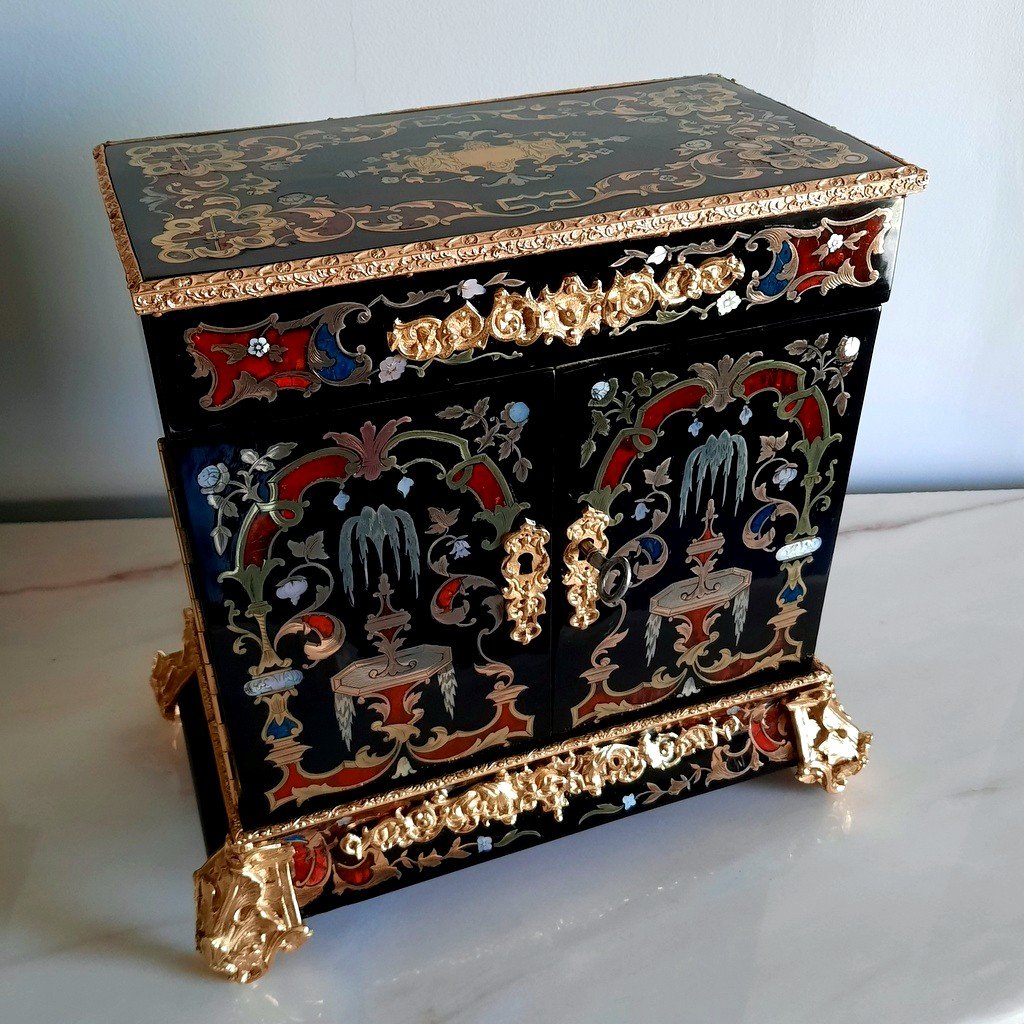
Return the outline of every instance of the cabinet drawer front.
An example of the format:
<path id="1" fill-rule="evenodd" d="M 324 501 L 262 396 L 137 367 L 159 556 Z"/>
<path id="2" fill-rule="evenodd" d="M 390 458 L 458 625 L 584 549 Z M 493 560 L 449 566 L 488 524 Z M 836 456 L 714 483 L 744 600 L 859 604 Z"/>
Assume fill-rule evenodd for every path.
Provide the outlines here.
<path id="1" fill-rule="evenodd" d="M 164 443 L 164 455 L 206 638 L 219 706 L 237 773 L 243 826 L 254 828 L 395 786 L 410 785 L 469 762 L 543 740 L 549 731 L 551 631 L 543 600 L 526 608 L 539 591 L 529 571 L 547 552 L 526 518 L 550 521 L 551 482 L 550 423 L 554 374 L 541 370 L 488 388 L 462 387 L 437 397 L 277 425 Z M 509 620 L 507 609 L 524 611 L 518 622 Z M 523 542 L 505 554 L 509 536 Z"/>
<path id="2" fill-rule="evenodd" d="M 671 702 L 694 702 L 797 671 L 812 656 L 879 312 L 872 310 L 652 351 L 630 359 L 607 359 L 558 373 L 557 404 L 567 426 L 559 455 L 558 520 L 570 523 L 571 548 L 591 554 L 588 562 L 567 557 L 568 599 L 561 609 L 555 664 L 555 730 L 586 729 L 609 717 Z"/>
<path id="3" fill-rule="evenodd" d="M 246 423 L 269 402 L 276 417 L 409 396 L 531 368 L 561 365 L 664 343 L 669 330 L 673 339 L 694 339 L 729 330 L 765 325 L 794 316 L 878 305 L 887 299 L 903 201 L 865 205 L 827 214 L 816 212 L 743 226 L 690 231 L 630 244 L 606 244 L 455 271 L 446 271 L 148 318 L 145 325 L 165 425 L 172 432 L 224 423 Z"/>

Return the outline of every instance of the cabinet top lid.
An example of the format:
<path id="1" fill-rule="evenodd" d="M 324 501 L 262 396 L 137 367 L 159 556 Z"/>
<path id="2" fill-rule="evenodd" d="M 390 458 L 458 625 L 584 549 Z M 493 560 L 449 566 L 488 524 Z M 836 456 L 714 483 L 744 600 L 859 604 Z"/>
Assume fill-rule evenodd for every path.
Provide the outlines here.
<path id="1" fill-rule="evenodd" d="M 716 75 L 709 75 L 271 127 L 110 143 L 95 147 L 94 156 L 106 208 L 137 313 L 157 313 L 605 242 L 661 235 L 677 230 L 907 194 L 924 188 L 925 172 L 834 128 Z"/>

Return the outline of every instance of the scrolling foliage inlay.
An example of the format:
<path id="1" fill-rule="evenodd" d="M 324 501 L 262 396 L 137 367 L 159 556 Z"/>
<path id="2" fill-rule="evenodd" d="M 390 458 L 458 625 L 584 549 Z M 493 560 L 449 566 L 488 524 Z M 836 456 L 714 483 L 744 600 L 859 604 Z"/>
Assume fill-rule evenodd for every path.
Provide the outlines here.
<path id="1" fill-rule="evenodd" d="M 731 83 L 713 78 L 695 78 L 582 93 L 528 98 L 357 121 L 325 122 L 190 138 L 155 139 L 113 147 L 126 175 L 140 175 L 145 183 L 138 200 L 161 227 L 149 238 L 159 262 L 176 265 L 230 261 L 249 250 L 314 245 L 358 235 L 417 233 L 463 221 L 517 223 L 571 211 L 624 208 L 623 200 L 697 193 L 710 182 L 775 184 L 778 178 L 804 169 L 816 174 L 866 165 L 870 157 L 843 137 L 827 137 L 827 128 Z M 633 163 L 634 152 L 645 153 L 647 166 Z"/>
<path id="2" fill-rule="evenodd" d="M 733 318 L 737 311 L 781 300 L 797 302 L 812 290 L 824 295 L 839 287 L 867 288 L 880 279 L 876 262 L 899 215 L 891 209 L 879 208 L 847 221 L 824 217 L 813 229 L 783 224 L 754 233 L 736 231 L 726 239 L 628 248 L 588 288 L 577 274 L 566 276 L 558 288 L 526 282 L 501 271 L 479 277 L 463 276 L 428 290 L 385 288 L 364 302 L 349 300 L 330 304 L 303 317 L 285 321 L 273 314 L 260 322 L 233 326 L 198 325 L 184 332 L 185 347 L 195 366 L 193 377 L 210 381 L 207 393 L 199 398 L 199 407 L 214 414 L 247 399 L 273 401 L 281 391 L 299 391 L 306 398 L 326 386 L 390 385 L 407 373 L 425 376 L 435 362 L 452 367 L 479 360 L 503 361 L 521 358 L 535 342 L 578 345 L 585 334 L 606 331 L 613 336 L 675 323 L 683 318 Z M 460 296 L 465 302 L 446 317 L 432 313 L 384 327 L 390 311 L 445 306 Z M 375 362 L 373 340 L 385 333 L 392 353 Z M 699 303 L 704 296 L 718 296 L 713 302 Z"/>

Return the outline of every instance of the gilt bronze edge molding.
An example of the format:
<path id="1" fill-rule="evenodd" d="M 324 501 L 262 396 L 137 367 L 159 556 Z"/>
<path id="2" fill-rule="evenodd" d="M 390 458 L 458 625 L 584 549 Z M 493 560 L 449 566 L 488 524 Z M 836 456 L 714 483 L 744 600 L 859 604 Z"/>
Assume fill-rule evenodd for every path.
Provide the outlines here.
<path id="1" fill-rule="evenodd" d="M 535 254 L 671 234 L 676 232 L 812 210 L 836 208 L 864 202 L 904 197 L 926 188 L 928 172 L 910 164 L 857 174 L 636 208 L 627 211 L 587 215 L 583 217 L 347 253 L 143 281 L 109 175 L 102 146 L 94 151 L 100 188 L 137 315 L 152 315 L 438 270 L 456 268 Z"/>
<path id="2" fill-rule="evenodd" d="M 95 170 L 103 203 L 117 251 L 122 263 L 128 288 L 138 313 L 137 293 L 146 286 L 131 243 L 129 235 L 110 175 L 105 152 L 106 144 L 100 144 L 93 148 L 93 155 Z"/>
<path id="3" fill-rule="evenodd" d="M 582 752 L 595 747 L 641 739 L 647 733 L 675 729 L 686 730 L 734 707 L 742 707 L 775 697 L 783 697 L 822 689 L 831 695 L 834 688 L 833 675 L 830 669 L 815 658 L 811 672 L 737 693 L 707 703 L 681 708 L 565 739 L 557 743 L 456 772 L 399 790 L 392 790 L 370 797 L 292 819 L 287 822 L 243 833 L 232 838 L 231 842 L 243 845 L 256 845 L 279 840 L 305 830 L 343 821 L 354 823 L 371 820 L 375 810 L 384 814 L 395 806 L 428 799 L 439 793 L 475 783 L 491 781 L 503 773 L 536 766 L 552 759 Z"/>

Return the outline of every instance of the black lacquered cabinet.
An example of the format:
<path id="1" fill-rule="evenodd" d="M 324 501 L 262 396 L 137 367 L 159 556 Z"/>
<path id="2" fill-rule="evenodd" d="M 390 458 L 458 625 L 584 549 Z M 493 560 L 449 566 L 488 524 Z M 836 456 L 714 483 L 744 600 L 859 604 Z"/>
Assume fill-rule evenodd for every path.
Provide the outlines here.
<path id="1" fill-rule="evenodd" d="M 816 639 L 878 320 L 889 293 L 905 195 L 924 187 L 922 170 L 726 80 L 712 76 L 338 121 L 98 146 L 99 180 L 151 358 L 165 431 L 161 452 L 192 599 L 182 652 L 158 657 L 153 682 L 163 711 L 182 716 L 210 860 L 196 874 L 199 949 L 218 972 L 248 981 L 309 934 L 302 917 L 646 808 L 782 767 L 834 791 L 865 764 L 869 741 L 838 704 L 830 671 L 816 658 Z"/>

